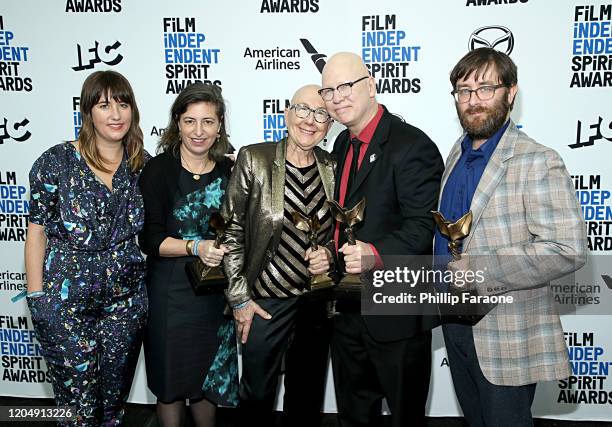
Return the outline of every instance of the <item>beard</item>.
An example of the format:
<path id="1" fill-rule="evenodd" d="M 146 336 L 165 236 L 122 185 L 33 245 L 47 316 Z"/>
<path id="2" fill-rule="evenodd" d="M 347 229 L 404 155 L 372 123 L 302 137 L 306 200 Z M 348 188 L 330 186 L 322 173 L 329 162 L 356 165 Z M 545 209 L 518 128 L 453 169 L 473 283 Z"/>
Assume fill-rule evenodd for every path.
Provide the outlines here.
<path id="1" fill-rule="evenodd" d="M 469 107 L 464 111 L 460 113 L 458 104 L 456 104 L 456 108 L 461 125 L 466 132 L 473 140 L 490 138 L 498 130 L 503 126 L 510 110 L 510 104 L 507 99 L 507 96 L 504 96 L 492 106 L 488 107 L 482 106 Z M 480 117 L 470 117 L 476 113 L 486 113 Z"/>

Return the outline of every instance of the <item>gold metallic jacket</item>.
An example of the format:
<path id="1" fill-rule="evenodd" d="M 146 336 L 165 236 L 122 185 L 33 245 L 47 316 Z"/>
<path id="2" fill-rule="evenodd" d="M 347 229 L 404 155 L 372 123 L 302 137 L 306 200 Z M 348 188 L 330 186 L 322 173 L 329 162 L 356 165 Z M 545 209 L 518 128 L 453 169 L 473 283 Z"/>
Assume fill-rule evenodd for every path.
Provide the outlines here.
<path id="1" fill-rule="evenodd" d="M 223 215 L 227 217 L 230 212 L 234 213 L 233 220 L 226 230 L 224 244 L 231 250 L 224 256 L 223 265 L 230 284 L 226 292 L 226 298 L 229 305 L 234 306 L 251 298 L 251 290 L 257 278 L 273 257 L 278 247 L 283 226 L 286 146 L 286 138 L 275 144 L 263 143 L 243 147 L 239 152 L 233 172 L 229 182 L 222 210 Z M 329 200 L 333 200 L 335 180 L 335 164 L 330 154 L 316 146 L 313 151 L 326 196 Z"/>

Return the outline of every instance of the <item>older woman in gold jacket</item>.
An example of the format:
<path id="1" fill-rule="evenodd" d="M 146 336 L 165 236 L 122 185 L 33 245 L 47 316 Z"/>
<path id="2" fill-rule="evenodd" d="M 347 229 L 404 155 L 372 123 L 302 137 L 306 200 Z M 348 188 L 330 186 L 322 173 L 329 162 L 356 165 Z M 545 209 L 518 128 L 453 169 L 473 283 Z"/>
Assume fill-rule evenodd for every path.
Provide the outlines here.
<path id="1" fill-rule="evenodd" d="M 320 413 L 324 395 L 330 328 L 325 301 L 303 297 L 310 275 L 328 272 L 333 252 L 323 246 L 331 240 L 333 222 L 325 200 L 333 198 L 335 165 L 328 153 L 316 146 L 327 134 L 331 120 L 318 93 L 319 86 L 309 85 L 298 90 L 292 98 L 291 106 L 284 111 L 289 136 L 275 144 L 256 144 L 241 148 L 229 183 L 224 206 L 225 215 L 233 212 L 233 219 L 226 232 L 225 245 L 230 249 L 224 260 L 224 266 L 229 282 L 226 298 L 233 312 L 242 346 L 243 372 L 240 387 L 242 413 L 246 424 L 257 420 L 262 425 L 273 425 L 271 417 L 283 355 L 285 359 L 284 425 L 313 427 L 320 423 Z M 317 235 L 319 250 L 311 251 L 307 235 L 292 223 L 292 212 L 298 212 L 307 217 L 317 216 L 321 225 Z"/>

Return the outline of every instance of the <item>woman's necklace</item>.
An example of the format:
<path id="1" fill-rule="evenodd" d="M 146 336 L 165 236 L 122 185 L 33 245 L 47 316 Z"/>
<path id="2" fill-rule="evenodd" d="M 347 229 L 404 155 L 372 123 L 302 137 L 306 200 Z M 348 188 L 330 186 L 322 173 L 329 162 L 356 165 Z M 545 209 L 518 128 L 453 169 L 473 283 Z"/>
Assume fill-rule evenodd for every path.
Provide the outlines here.
<path id="1" fill-rule="evenodd" d="M 207 160 L 206 157 L 203 161 L 203 166 L 200 173 L 194 172 L 195 169 L 190 166 L 186 159 L 181 156 L 181 160 L 184 167 L 192 174 L 192 178 L 197 181 L 199 180 L 206 170 L 207 166 Z"/>

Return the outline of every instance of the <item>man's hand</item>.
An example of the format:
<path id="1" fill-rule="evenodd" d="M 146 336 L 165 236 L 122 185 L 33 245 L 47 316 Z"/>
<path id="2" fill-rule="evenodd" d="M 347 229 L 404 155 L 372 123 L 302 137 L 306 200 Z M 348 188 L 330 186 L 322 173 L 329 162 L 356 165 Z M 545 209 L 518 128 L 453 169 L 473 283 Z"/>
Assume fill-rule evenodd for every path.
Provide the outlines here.
<path id="1" fill-rule="evenodd" d="M 309 247 L 305 253 L 304 260 L 309 261 L 308 271 L 313 275 L 321 274 L 325 273 L 329 271 L 332 255 L 328 249 L 323 247 L 319 247 L 319 249 L 313 252 Z"/>
<path id="2" fill-rule="evenodd" d="M 368 243 L 357 240 L 355 245 L 350 245 L 346 242 L 338 251 L 344 254 L 344 263 L 346 272 L 352 274 L 359 274 L 373 269 L 375 265 L 375 256 L 370 245 Z"/>
<path id="3" fill-rule="evenodd" d="M 236 332 L 242 344 L 246 343 L 254 315 L 256 314 L 266 320 L 270 320 L 272 316 L 263 309 L 256 303 L 254 301 L 250 300 L 247 305 L 239 309 L 234 309 L 233 312 L 236 328 Z"/>

